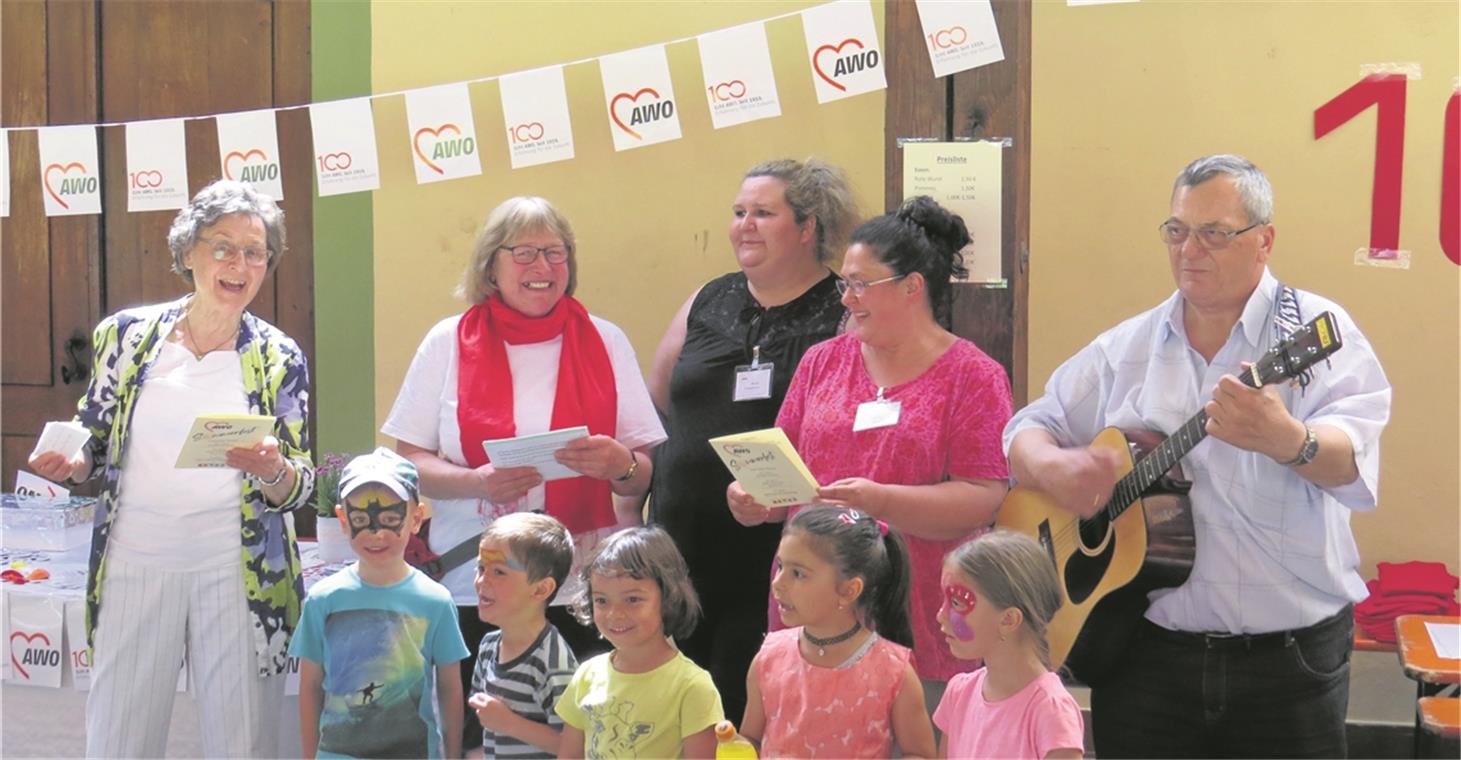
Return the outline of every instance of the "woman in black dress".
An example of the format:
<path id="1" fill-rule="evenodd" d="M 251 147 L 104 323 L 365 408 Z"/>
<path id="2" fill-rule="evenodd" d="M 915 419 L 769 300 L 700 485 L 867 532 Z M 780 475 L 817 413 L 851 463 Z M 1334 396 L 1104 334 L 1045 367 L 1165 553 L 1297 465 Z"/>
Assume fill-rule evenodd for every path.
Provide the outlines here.
<path id="1" fill-rule="evenodd" d="M 826 266 L 831 251 L 840 251 L 858 216 L 846 176 L 836 167 L 814 159 L 803 162 L 782 159 L 759 164 L 747 172 L 733 206 L 729 236 L 740 270 L 711 280 L 688 299 L 671 322 L 657 350 L 648 382 L 652 399 L 665 417 L 669 440 L 657 449 L 649 519 L 669 532 L 686 558 L 695 588 L 705 602 L 705 616 L 691 638 L 678 642 L 683 652 L 712 674 L 728 717 L 738 721 L 745 708 L 746 672 L 767 628 L 768 569 L 780 540 L 780 524 L 741 527 L 725 507 L 725 492 L 733 478 L 707 442 L 710 437 L 772 427 L 792 376 L 806 348 L 837 334 L 844 315 L 834 273 Z"/>

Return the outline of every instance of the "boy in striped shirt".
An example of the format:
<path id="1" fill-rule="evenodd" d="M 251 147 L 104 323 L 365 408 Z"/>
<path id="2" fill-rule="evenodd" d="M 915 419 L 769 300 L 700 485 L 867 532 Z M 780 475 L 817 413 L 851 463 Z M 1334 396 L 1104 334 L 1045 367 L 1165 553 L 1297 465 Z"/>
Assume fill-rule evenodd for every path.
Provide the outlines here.
<path id="1" fill-rule="evenodd" d="M 546 610 L 570 570 L 574 550 L 569 532 L 556 519 L 540 513 L 515 513 L 495 519 L 482 534 L 476 578 L 479 618 L 499 628 L 483 637 L 471 685 L 472 695 L 469 701 L 484 728 L 483 756 L 499 758 L 556 758 L 562 722 L 553 709 L 577 667 L 577 661 L 560 632 L 546 619 Z"/>

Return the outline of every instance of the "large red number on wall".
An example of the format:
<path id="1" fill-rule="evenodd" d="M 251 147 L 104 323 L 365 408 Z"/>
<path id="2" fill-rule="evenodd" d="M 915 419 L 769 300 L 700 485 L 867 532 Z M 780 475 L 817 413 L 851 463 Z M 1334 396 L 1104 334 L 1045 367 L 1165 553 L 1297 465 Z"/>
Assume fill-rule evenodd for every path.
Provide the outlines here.
<path id="1" fill-rule="evenodd" d="M 1374 105 L 1377 109 L 1371 220 L 1370 248 L 1375 251 L 1391 251 L 1399 249 L 1399 236 L 1404 140 L 1405 105 L 1407 80 L 1403 74 L 1367 76 L 1314 111 L 1314 135 L 1317 140 Z"/>
<path id="2" fill-rule="evenodd" d="M 1375 105 L 1377 111 L 1372 196 L 1370 247 L 1374 252 L 1398 250 L 1399 246 L 1406 90 L 1407 80 L 1403 74 L 1376 74 L 1362 79 L 1314 111 L 1314 137 L 1319 139 Z M 1439 241 L 1444 254 L 1454 263 L 1461 265 L 1461 92 L 1452 94 L 1446 107 L 1444 120 Z"/>
<path id="3" fill-rule="evenodd" d="M 1448 101 L 1444 118 L 1441 201 L 1439 239 L 1443 251 L 1454 264 L 1461 265 L 1461 91 L 1452 94 Z"/>

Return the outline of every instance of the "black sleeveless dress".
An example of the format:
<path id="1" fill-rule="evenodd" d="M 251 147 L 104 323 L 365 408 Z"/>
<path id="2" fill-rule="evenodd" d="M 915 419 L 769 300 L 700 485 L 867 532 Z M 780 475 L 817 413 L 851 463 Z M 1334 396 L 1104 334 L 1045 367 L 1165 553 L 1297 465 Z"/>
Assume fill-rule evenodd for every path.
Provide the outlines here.
<path id="1" fill-rule="evenodd" d="M 736 523 L 726 504 L 725 491 L 733 478 L 707 441 L 714 437 L 773 426 L 796 366 L 809 346 L 837 335 L 845 314 L 832 272 L 793 301 L 767 309 L 760 306 L 750 294 L 744 273 L 736 272 L 715 279 L 701 289 L 688 312 L 684 346 L 671 378 L 667 441 L 656 449 L 649 519 L 670 533 L 686 560 L 706 614 L 693 636 L 679 643 L 683 652 L 711 673 L 722 696 L 727 717 L 739 721 L 744 707 L 746 672 L 766 630 L 767 571 L 775 555 L 781 532 L 780 523 L 747 528 Z M 760 346 L 760 362 L 774 364 L 770 399 L 734 402 L 735 367 L 751 363 L 754 346 Z"/>

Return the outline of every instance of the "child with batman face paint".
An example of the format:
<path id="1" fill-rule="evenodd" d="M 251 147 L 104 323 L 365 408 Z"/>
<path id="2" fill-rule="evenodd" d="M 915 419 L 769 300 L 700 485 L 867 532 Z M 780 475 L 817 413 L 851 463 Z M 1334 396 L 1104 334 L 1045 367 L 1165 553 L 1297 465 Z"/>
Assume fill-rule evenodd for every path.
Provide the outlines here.
<path id="1" fill-rule="evenodd" d="M 463 700 L 459 661 L 470 655 L 459 631 L 455 605 L 448 590 L 404 561 L 406 544 L 424 520 L 416 466 L 387 448 L 353 459 L 343 470 L 336 513 L 340 528 L 350 539 L 359 561 L 314 585 L 307 599 L 289 651 L 300 658 L 300 719 L 303 756 L 329 755 L 353 757 L 461 757 Z M 441 710 L 432 708 L 433 691 Z"/>

